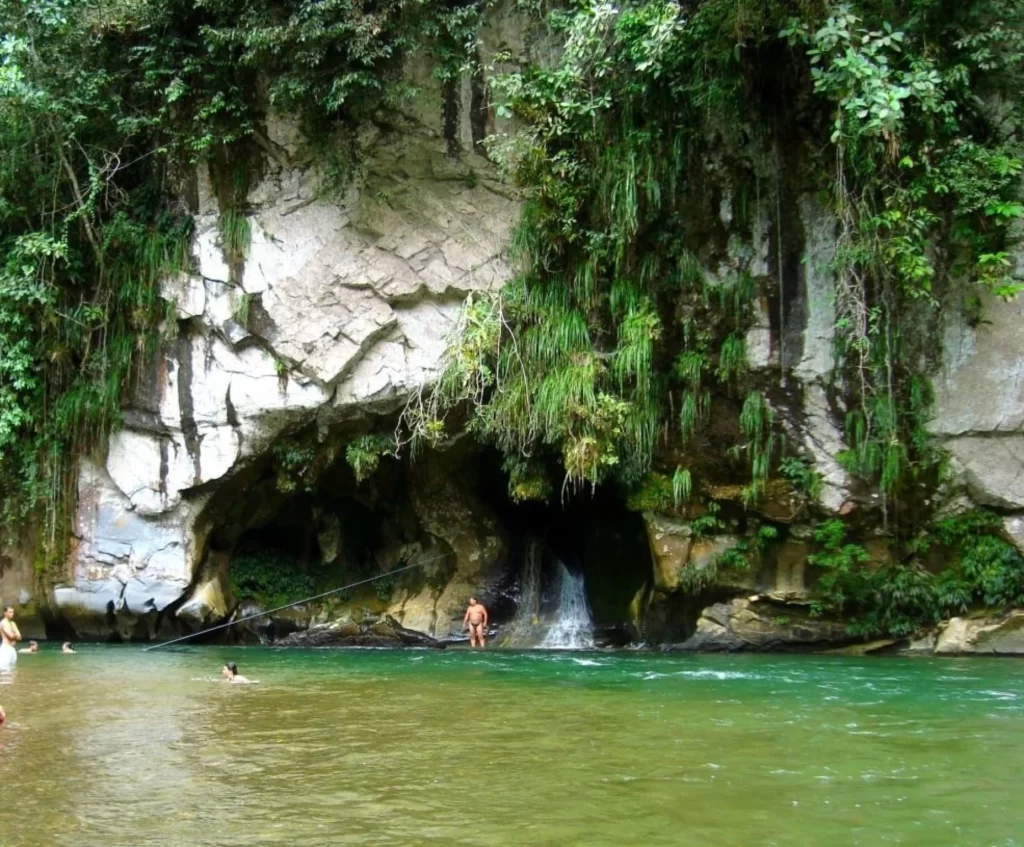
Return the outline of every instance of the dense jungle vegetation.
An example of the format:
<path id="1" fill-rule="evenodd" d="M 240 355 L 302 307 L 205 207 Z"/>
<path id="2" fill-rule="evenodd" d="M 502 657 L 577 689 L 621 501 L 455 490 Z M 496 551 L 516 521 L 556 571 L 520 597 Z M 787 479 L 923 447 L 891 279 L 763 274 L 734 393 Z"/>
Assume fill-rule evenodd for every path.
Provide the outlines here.
<path id="1" fill-rule="evenodd" d="M 981 321 L 981 295 L 1016 296 L 1012 251 L 1019 221 L 1024 80 L 1024 7 L 1013 0 L 861 0 L 846 4 L 791 0 L 517 3 L 541 43 L 558 42 L 542 62 L 512 54 L 480 58 L 474 33 L 496 4 L 416 0 L 111 0 L 1 0 L 0 9 L 0 496 L 7 526 L 37 517 L 51 557 L 62 556 L 75 457 L 103 445 L 134 377 L 175 323 L 158 296 L 159 278 L 187 266 L 191 219 L 181 198 L 191 166 L 215 162 L 226 246 L 244 251 L 245 170 L 268 151 L 262 118 L 270 107 L 297 112 L 314 141 L 394 112 L 413 94 L 400 70 L 411 49 L 432 50 L 443 79 L 471 71 L 489 75 L 493 108 L 511 126 L 488 150 L 526 199 L 511 249 L 517 276 L 500 296 L 472 301 L 439 384 L 405 410 L 406 437 L 417 445 L 443 440 L 457 419 L 505 453 L 514 499 L 556 498 L 568 487 L 612 483 L 670 509 L 710 498 L 700 464 L 711 430 L 727 432 L 732 460 L 744 475 L 742 500 L 754 506 L 779 478 L 812 501 L 821 480 L 776 427 L 771 393 L 791 362 L 778 361 L 772 380 L 747 368 L 746 334 L 765 286 L 783 285 L 780 257 L 756 274 L 752 257 L 767 208 L 781 222 L 785 198 L 812 191 L 836 221 L 836 368 L 830 390 L 846 409 L 844 467 L 881 496 L 881 521 L 896 531 L 912 485 L 941 477 L 941 456 L 926 436 L 934 314 L 957 307 Z M 878 592 L 853 583 L 858 554 L 842 558 L 842 533 L 825 527 L 819 543 L 838 576 L 829 586 L 834 608 Z M 737 249 L 719 223 L 722 205 L 747 245 Z M 772 255 L 788 233 L 765 230 Z M 366 466 L 376 463 L 376 450 L 357 452 Z"/>

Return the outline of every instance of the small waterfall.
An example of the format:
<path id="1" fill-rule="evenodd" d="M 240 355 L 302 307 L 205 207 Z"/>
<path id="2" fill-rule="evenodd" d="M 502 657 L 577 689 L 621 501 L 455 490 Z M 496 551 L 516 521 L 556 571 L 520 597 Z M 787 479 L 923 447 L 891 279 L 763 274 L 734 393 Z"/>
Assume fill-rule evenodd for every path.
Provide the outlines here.
<path id="1" fill-rule="evenodd" d="M 540 622 L 541 585 L 543 554 L 542 544 L 536 539 L 529 539 L 526 544 L 522 571 L 520 579 L 518 608 L 504 642 L 508 646 L 527 646 L 536 642 L 535 631 Z"/>
<path id="2" fill-rule="evenodd" d="M 543 649 L 589 649 L 594 647 L 592 624 L 590 612 L 586 599 L 583 574 L 573 574 L 562 562 L 558 560 L 558 604 L 553 623 L 539 646 Z"/>

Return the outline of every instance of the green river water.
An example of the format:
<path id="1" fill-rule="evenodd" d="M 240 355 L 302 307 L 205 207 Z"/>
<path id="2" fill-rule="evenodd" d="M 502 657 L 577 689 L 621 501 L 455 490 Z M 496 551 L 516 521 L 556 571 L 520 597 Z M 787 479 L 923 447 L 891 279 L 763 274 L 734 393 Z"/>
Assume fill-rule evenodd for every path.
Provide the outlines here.
<path id="1" fill-rule="evenodd" d="M 802 656 L 685 656 L 637 653 L 593 654 L 351 651 L 300 651 L 207 647 L 152 654 L 130 647 L 85 647 L 75 656 L 47 652 L 21 657 L 14 678 L 0 688 L 10 724 L 0 732 L 0 846 L 135 847 L 144 845 L 464 845 L 468 847 L 651 847 L 687 845 L 1024 845 L 1024 662 L 981 660 L 867 660 Z M 214 681 L 225 658 L 261 685 L 233 686 Z"/>

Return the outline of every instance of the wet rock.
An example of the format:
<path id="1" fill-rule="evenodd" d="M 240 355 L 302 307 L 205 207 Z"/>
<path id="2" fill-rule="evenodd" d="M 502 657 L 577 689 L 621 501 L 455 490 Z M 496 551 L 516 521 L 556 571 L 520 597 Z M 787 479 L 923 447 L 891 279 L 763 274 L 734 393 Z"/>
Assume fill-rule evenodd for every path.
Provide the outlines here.
<path id="1" fill-rule="evenodd" d="M 780 603 L 762 599 L 740 598 L 729 602 L 717 603 L 703 610 L 694 635 L 679 645 L 670 645 L 668 649 L 688 651 L 728 652 L 748 650 L 781 651 L 815 650 L 848 643 L 853 640 L 847 633 L 844 625 L 838 622 L 812 618 L 808 606 L 789 603 Z"/>
<path id="2" fill-rule="evenodd" d="M 929 429 L 943 441 L 953 460 L 952 469 L 976 502 L 1008 509 L 1024 508 L 1024 434 L 1024 358 L 1021 354 L 1019 330 L 1024 313 L 1024 302 L 1018 299 L 1003 303 L 994 297 L 982 297 L 985 321 L 972 326 L 961 309 L 946 309 L 947 322 L 943 332 L 943 366 L 935 381 L 935 406 Z"/>
<path id="3" fill-rule="evenodd" d="M 715 566 L 723 553 L 738 543 L 739 539 L 732 535 L 722 535 L 707 537 L 694 537 L 689 522 L 651 512 L 645 512 L 643 516 L 652 555 L 654 587 L 657 591 L 672 592 L 679 588 L 684 567 L 700 570 Z"/>
<path id="4" fill-rule="evenodd" d="M 188 608 L 182 623 L 205 620 L 217 612 L 217 591 L 191 592 L 205 577 L 199 572 L 207 552 L 203 515 L 260 458 L 281 433 L 317 419 L 333 423 L 393 413 L 435 376 L 448 333 L 468 293 L 498 288 L 510 275 L 502 254 L 519 204 L 473 181 L 439 178 L 434 171 L 447 160 L 443 140 L 417 123 L 367 141 L 363 181 L 336 202 L 317 194 L 317 172 L 296 155 L 303 144 L 296 120 L 275 114 L 268 132 L 274 149 L 248 199 L 251 242 L 245 263 L 231 268 L 219 241 L 219 211 L 207 166 L 197 168 L 196 234 L 192 246 L 195 272 L 166 279 L 162 289 L 180 322 L 176 339 L 163 347 L 149 372 L 141 376 L 124 418 L 126 426 L 110 437 L 105 462 L 95 466 L 83 458 L 76 521 L 77 544 L 66 574 L 50 597 L 54 611 L 83 637 L 138 637 L 141 618 L 154 620 L 173 602 Z M 465 576 L 446 599 L 438 588 L 421 604 L 441 632 L 475 580 L 463 551 L 452 545 Z M 329 525 L 320 535 L 326 559 L 338 558 L 341 540 Z M 474 174 L 492 173 L 486 161 L 473 162 Z M 477 570 L 494 558 L 484 555 Z"/>
<path id="5" fill-rule="evenodd" d="M 934 649 L 935 655 L 1024 655 L 1024 611 L 1015 611 L 1001 618 L 969 618 L 959 617 L 953 618 L 940 630 Z"/>
<path id="6" fill-rule="evenodd" d="M 411 647 L 438 649 L 445 649 L 445 643 L 417 631 L 405 628 L 392 617 L 388 615 L 376 621 L 368 623 L 344 622 L 334 625 L 315 627 L 302 632 L 296 632 L 275 642 L 275 646 L 288 647 Z"/>
<path id="7" fill-rule="evenodd" d="M 788 540 L 775 549 L 774 572 L 771 576 L 774 593 L 794 598 L 808 595 L 808 557 L 811 552 L 810 544 L 797 540 Z"/>
<path id="8" fill-rule="evenodd" d="M 410 482 L 410 501 L 416 518 L 423 531 L 433 542 L 433 552 L 425 558 L 432 563 L 425 571 L 425 584 L 399 589 L 387 611 L 404 625 L 440 639 L 460 631 L 463 614 L 469 597 L 487 595 L 501 577 L 508 551 L 504 530 L 491 509 L 474 493 L 467 475 L 471 470 L 471 459 L 460 462 L 457 449 L 444 454 L 429 454 L 413 466 Z"/>
<path id="9" fill-rule="evenodd" d="M 884 638 L 823 651 L 830 654 L 853 656 L 863 656 L 893 652 L 900 644 L 900 639 L 890 638 Z"/>
<path id="10" fill-rule="evenodd" d="M 672 591 L 679 587 L 681 569 L 689 560 L 693 539 L 689 523 L 651 512 L 644 512 L 643 517 L 649 540 L 653 561 L 654 586 L 661 591 Z"/>
<path id="11" fill-rule="evenodd" d="M 1003 533 L 1006 539 L 1016 547 L 1018 551 L 1024 553 L 1024 517 L 1017 515 L 1005 517 L 1003 523 Z"/>

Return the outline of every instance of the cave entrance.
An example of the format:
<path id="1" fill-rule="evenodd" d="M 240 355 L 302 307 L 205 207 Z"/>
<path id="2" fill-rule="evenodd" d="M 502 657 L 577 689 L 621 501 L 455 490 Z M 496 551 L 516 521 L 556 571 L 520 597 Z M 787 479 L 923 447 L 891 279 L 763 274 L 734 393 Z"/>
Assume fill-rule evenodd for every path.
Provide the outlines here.
<path id="1" fill-rule="evenodd" d="M 644 593 L 652 578 L 652 559 L 642 516 L 626 508 L 620 494 L 611 487 L 572 492 L 550 502 L 513 502 L 508 495 L 508 481 L 497 454 L 487 450 L 481 458 L 482 495 L 498 515 L 509 536 L 509 567 L 492 600 L 498 612 L 496 616 L 506 627 L 504 640 L 507 646 L 569 648 L 597 645 L 620 646 L 638 640 Z M 580 601 L 585 601 L 591 639 L 580 638 Z"/>
<path id="2" fill-rule="evenodd" d="M 218 495 L 208 509 L 207 574 L 216 567 L 242 613 L 278 606 L 410 565 L 423 566 L 338 594 L 313 608 L 302 608 L 262 621 L 245 635 L 276 638 L 313 620 L 369 620 L 387 613 L 406 626 L 441 638 L 459 637 L 466 600 L 474 593 L 487 605 L 499 630 L 496 643 L 522 647 L 620 645 L 637 639 L 640 605 L 652 573 L 651 556 L 641 515 L 628 511 L 614 490 L 579 493 L 549 504 L 511 502 L 499 454 L 463 438 L 444 451 L 428 451 L 415 460 L 382 458 L 375 470 L 360 481 L 345 456 L 351 433 L 317 447 L 315 432 L 288 437 Z"/>

